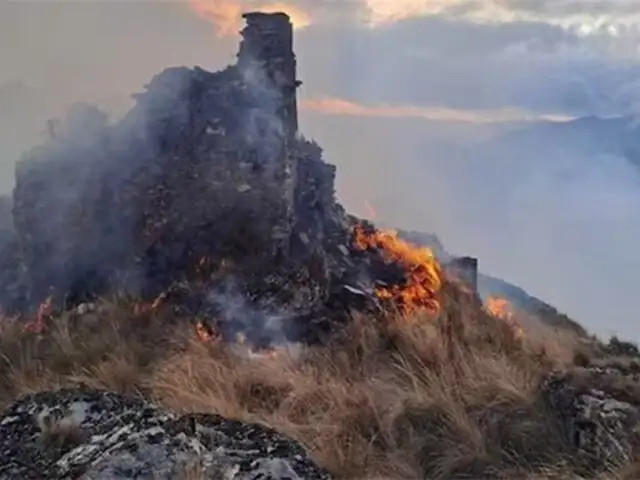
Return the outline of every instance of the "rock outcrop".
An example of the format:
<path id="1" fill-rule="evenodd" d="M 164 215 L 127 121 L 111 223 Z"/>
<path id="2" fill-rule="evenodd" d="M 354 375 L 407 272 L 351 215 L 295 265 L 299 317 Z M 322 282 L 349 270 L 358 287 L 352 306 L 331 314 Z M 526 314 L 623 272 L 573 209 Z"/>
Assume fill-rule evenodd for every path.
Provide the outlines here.
<path id="1" fill-rule="evenodd" d="M 211 414 L 190 414 L 182 416 L 160 409 L 141 400 L 105 391 L 82 389 L 68 389 L 35 394 L 19 399 L 0 416 L 0 480 L 33 479 L 122 479 L 179 479 L 183 478 L 257 480 L 328 480 L 330 475 L 315 464 L 300 444 L 267 427 L 230 420 Z"/>
<path id="2" fill-rule="evenodd" d="M 630 465 L 640 446 L 640 406 L 637 402 L 640 385 L 640 372 L 619 367 L 600 368 L 590 367 L 554 374 L 547 378 L 542 387 L 543 392 L 549 406 L 558 416 L 568 443 L 577 451 L 578 456 L 575 460 L 591 471 Z"/>

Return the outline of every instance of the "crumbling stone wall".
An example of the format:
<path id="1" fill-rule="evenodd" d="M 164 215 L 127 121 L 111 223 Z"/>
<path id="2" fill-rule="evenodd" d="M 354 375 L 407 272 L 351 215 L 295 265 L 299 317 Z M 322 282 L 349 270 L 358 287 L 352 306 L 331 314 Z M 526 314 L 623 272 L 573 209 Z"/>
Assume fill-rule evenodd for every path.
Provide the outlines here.
<path id="1" fill-rule="evenodd" d="M 142 93 L 135 95 L 136 105 L 119 123 L 92 130 L 91 136 L 66 134 L 31 152 L 17 167 L 14 197 L 14 220 L 19 244 L 24 246 L 22 265 L 29 283 L 26 303 L 37 304 L 50 293 L 74 303 L 108 288 L 124 288 L 151 296 L 194 268 L 203 257 L 236 261 L 248 278 L 255 271 L 298 258 L 324 274 L 306 273 L 326 284 L 329 280 L 328 263 L 322 244 L 339 227 L 342 210 L 334 201 L 335 168 L 322 160 L 320 147 L 297 136 L 296 63 L 292 45 L 292 26 L 286 14 L 245 13 L 246 22 L 236 64 L 214 74 L 198 68 L 169 68 L 154 77 Z"/>
<path id="2" fill-rule="evenodd" d="M 293 34 L 292 25 L 288 16 L 283 13 L 268 14 L 260 12 L 242 14 L 247 26 L 241 31 L 242 38 L 238 56 L 238 67 L 245 70 L 257 68 L 274 84 L 281 97 L 278 109 L 278 115 L 282 120 L 287 137 L 291 138 L 297 133 L 298 127 L 296 90 L 302 83 L 297 79 L 296 68 L 296 59 L 293 49 Z"/>

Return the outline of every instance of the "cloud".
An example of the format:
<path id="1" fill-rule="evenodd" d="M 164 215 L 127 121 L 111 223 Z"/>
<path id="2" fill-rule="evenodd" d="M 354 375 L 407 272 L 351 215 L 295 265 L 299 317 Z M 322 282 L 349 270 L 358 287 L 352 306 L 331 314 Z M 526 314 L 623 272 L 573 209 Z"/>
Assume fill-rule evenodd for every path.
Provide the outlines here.
<path id="1" fill-rule="evenodd" d="M 249 10 L 258 10 L 268 13 L 279 12 L 283 12 L 288 14 L 295 29 L 305 28 L 311 24 L 311 15 L 293 3 L 226 0 L 187 0 L 189 7 L 202 18 L 210 22 L 215 26 L 217 35 L 222 37 L 227 36 L 235 36 L 242 27 L 243 23 L 241 14 Z"/>
<path id="2" fill-rule="evenodd" d="M 392 0 L 363 0 L 369 14 L 369 21 L 372 26 L 378 26 L 409 18 L 423 16 L 439 16 L 482 23 L 541 22 L 568 27 L 576 27 L 586 35 L 602 25 L 614 26 L 632 25 L 640 23 L 640 4 L 635 0 L 594 0 L 590 1 L 578 0 Z M 615 35 L 615 29 L 609 32 Z"/>
<path id="3" fill-rule="evenodd" d="M 601 334 L 617 333 L 629 339 L 640 339 L 636 318 L 637 303 L 633 292 L 640 263 L 636 245 L 640 242 L 640 171 L 618 152 L 606 152 L 621 146 L 626 124 L 620 120 L 598 121 L 590 119 L 558 124 L 464 123 L 442 122 L 419 118 L 372 116 L 313 115 L 303 110 L 303 129 L 319 140 L 329 161 L 338 165 L 339 196 L 349 210 L 367 216 L 367 202 L 376 210 L 378 220 L 399 227 L 436 232 L 452 253 L 478 255 L 482 270 L 515 283 L 571 315 L 592 331 Z M 630 138 L 638 134 L 638 130 L 628 130 Z"/>
<path id="4" fill-rule="evenodd" d="M 639 102 L 628 99 L 640 74 L 640 64 L 636 59 L 613 54 L 607 43 L 585 38 L 560 27 L 543 23 L 519 22 L 504 24 L 479 24 L 433 16 L 407 19 L 381 28 L 344 27 L 338 29 L 331 25 L 315 24 L 296 36 L 300 75 L 304 83 L 303 95 L 313 96 L 322 94 L 349 99 L 357 103 L 408 104 L 422 106 L 439 106 L 467 110 L 517 108 L 540 113 L 557 112 L 569 115 L 609 115 L 633 113 Z"/>
<path id="5" fill-rule="evenodd" d="M 394 118 L 398 117 L 424 119 L 444 122 L 487 123 L 534 121 L 564 122 L 576 118 L 564 115 L 540 114 L 519 109 L 481 110 L 465 110 L 442 107 L 420 107 L 404 105 L 399 106 L 389 105 L 365 105 L 339 98 L 325 97 L 314 99 L 302 99 L 301 104 L 302 109 L 324 114 L 335 115 L 380 117 Z"/>

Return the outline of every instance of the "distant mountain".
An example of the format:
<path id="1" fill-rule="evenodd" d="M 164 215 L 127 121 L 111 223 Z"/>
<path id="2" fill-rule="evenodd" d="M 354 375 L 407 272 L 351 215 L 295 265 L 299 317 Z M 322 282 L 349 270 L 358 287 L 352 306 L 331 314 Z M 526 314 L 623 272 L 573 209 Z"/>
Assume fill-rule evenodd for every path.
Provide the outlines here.
<path id="1" fill-rule="evenodd" d="M 520 155 L 534 154 L 539 155 L 546 152 L 554 151 L 560 153 L 570 152 L 574 155 L 589 155 L 606 154 L 623 156 L 640 168 L 640 122 L 630 117 L 602 118 L 590 116 L 566 122 L 537 122 L 518 126 L 496 135 L 484 142 L 483 146 L 488 149 L 488 153 L 497 153 L 516 152 Z"/>

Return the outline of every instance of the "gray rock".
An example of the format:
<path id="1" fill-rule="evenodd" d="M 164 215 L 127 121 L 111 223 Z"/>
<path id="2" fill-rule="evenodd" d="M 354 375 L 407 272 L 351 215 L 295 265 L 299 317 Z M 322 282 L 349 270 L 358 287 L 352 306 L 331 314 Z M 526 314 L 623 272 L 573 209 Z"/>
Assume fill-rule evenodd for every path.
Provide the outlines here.
<path id="1" fill-rule="evenodd" d="M 153 479 L 208 478 L 236 480 L 331 479 L 327 472 L 315 465 L 304 448 L 293 440 L 267 427 L 230 420 L 211 414 L 191 414 L 182 416 L 158 408 L 139 399 L 105 391 L 80 388 L 38 393 L 21 398 L 0 416 L 0 480 L 27 479 Z"/>
<path id="2" fill-rule="evenodd" d="M 542 389 L 548 403 L 557 414 L 562 424 L 567 440 L 578 452 L 580 462 L 593 468 L 604 469 L 613 466 L 622 466 L 630 463 L 634 455 L 634 445 L 638 445 L 640 430 L 640 408 L 631 396 L 624 395 L 624 389 L 616 389 L 626 382 L 638 382 L 633 373 L 611 368 L 588 368 L 553 374 L 544 382 Z"/>

